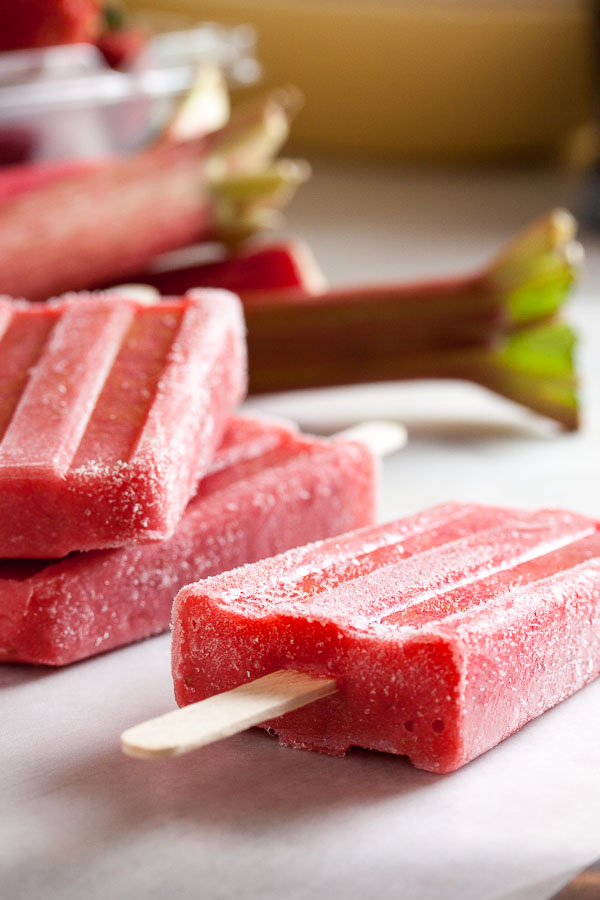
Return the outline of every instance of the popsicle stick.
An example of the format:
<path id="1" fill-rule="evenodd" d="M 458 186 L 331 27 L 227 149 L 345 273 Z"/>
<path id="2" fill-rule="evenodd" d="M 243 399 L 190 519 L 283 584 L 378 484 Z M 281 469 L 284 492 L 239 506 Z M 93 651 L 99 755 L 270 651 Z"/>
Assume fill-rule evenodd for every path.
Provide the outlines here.
<path id="1" fill-rule="evenodd" d="M 138 283 L 128 283 L 124 284 L 120 284 L 110 288 L 111 293 L 115 293 L 125 298 L 134 300 L 148 305 L 152 305 L 160 302 L 161 296 L 158 290 L 149 285 Z"/>
<path id="2" fill-rule="evenodd" d="M 376 456 L 384 457 L 406 446 L 408 438 L 406 428 L 398 423 L 388 420 L 368 420 L 334 434 L 335 439 L 358 441 L 367 445 Z"/>
<path id="3" fill-rule="evenodd" d="M 179 756 L 247 729 L 332 694 L 338 690 L 336 680 L 290 670 L 279 670 L 231 690 L 175 710 L 126 730 L 121 736 L 122 751 L 135 758 L 150 759 Z"/>

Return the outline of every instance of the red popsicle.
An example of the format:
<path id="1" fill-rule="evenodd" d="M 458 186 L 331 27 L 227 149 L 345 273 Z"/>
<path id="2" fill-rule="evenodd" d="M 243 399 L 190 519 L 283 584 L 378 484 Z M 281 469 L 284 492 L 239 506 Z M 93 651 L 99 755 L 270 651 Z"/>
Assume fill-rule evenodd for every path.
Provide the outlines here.
<path id="1" fill-rule="evenodd" d="M 182 589 L 174 605 L 173 670 L 177 703 L 185 705 L 246 684 L 269 674 L 291 669 L 308 676 L 324 698 L 266 723 L 284 744 L 339 755 L 355 745 L 408 756 L 416 766 L 435 772 L 449 772 L 465 764 L 596 677 L 600 671 L 600 535 L 596 521 L 566 512 L 544 510 L 534 513 L 451 503 L 405 519 L 320 542 Z M 183 752 L 177 738 L 168 752 Z"/>
<path id="2" fill-rule="evenodd" d="M 327 441 L 304 436 L 279 423 L 234 417 L 205 477 L 171 539 L 163 542 L 71 555 L 60 561 L 0 560 L 0 660 L 62 665 L 168 629 L 174 594 L 187 582 L 283 551 L 292 546 L 373 522 L 377 473 L 373 456 L 363 444 L 343 440 Z"/>
<path id="3" fill-rule="evenodd" d="M 149 306 L 113 294 L 70 295 L 48 304 L 29 304 L 0 299 L 0 544 L 3 557 L 34 558 L 61 557 L 72 551 L 121 546 L 128 543 L 162 539 L 172 534 L 222 435 L 230 413 L 242 398 L 245 390 L 245 351 L 242 313 L 238 299 L 230 293 L 204 291 Z"/>

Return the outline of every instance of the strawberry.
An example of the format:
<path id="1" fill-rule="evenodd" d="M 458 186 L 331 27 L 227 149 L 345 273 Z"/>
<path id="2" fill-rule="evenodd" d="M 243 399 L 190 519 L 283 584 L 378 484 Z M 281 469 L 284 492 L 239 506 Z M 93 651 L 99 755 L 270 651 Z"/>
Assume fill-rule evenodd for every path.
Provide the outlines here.
<path id="1" fill-rule="evenodd" d="M 19 0 L 19 2 L 5 2 L 0 5 L 0 51 L 5 51 L 43 47 L 61 44 L 84 42 L 95 42 L 100 32 L 103 20 L 99 0 Z"/>
<path id="2" fill-rule="evenodd" d="M 146 35 L 142 28 L 132 26 L 111 29 L 104 32 L 97 41 L 97 45 L 109 65 L 114 68 L 127 68 L 134 60 L 143 47 L 146 41 Z"/>

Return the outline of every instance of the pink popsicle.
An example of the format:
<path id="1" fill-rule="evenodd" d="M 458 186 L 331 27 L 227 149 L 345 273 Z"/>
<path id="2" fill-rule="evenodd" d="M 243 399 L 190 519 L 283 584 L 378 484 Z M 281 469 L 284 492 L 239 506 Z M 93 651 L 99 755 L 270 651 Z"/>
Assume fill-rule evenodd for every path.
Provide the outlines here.
<path id="1" fill-rule="evenodd" d="M 241 308 L 237 297 L 224 291 L 203 291 L 149 306 L 111 294 L 70 295 L 47 304 L 33 304 L 0 299 L 0 542 L 2 556 L 17 558 L 61 557 L 72 551 L 121 546 L 128 543 L 162 539 L 172 534 L 224 431 L 227 419 L 245 391 L 245 351 Z"/>
<path id="2" fill-rule="evenodd" d="M 534 513 L 449 503 L 405 519 L 309 545 L 182 589 L 174 604 L 173 670 L 177 703 L 184 706 L 285 668 L 338 680 L 338 692 L 266 723 L 284 744 L 337 755 L 357 746 L 408 756 L 417 767 L 444 773 L 460 767 L 596 677 L 600 671 L 600 535 L 597 522 L 568 512 L 545 510 Z"/>
<path id="3" fill-rule="evenodd" d="M 296 545 L 371 523 L 374 519 L 376 466 L 373 456 L 364 445 L 347 441 L 327 441 L 303 436 L 282 425 L 263 420 L 233 418 L 206 476 L 172 537 L 167 541 L 71 555 L 60 561 L 0 560 L 0 660 L 61 665 L 164 631 L 169 625 L 173 597 L 179 588 L 190 581 L 277 553 Z"/>

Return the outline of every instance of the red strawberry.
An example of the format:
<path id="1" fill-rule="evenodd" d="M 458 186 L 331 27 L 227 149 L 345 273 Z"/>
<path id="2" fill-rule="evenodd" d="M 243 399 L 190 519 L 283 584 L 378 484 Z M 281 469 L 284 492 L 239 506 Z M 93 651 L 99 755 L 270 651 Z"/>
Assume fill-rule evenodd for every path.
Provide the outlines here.
<path id="1" fill-rule="evenodd" d="M 0 51 L 25 49 L 80 42 L 95 42 L 101 30 L 103 19 L 99 0 L 21 0 L 14 2 L 3 0 L 0 4 Z"/>
<path id="2" fill-rule="evenodd" d="M 103 54 L 108 64 L 114 68 L 125 68 L 131 64 L 146 42 L 146 34 L 142 29 L 134 26 L 129 26 L 117 29 L 105 31 L 97 42 L 98 47 Z"/>

